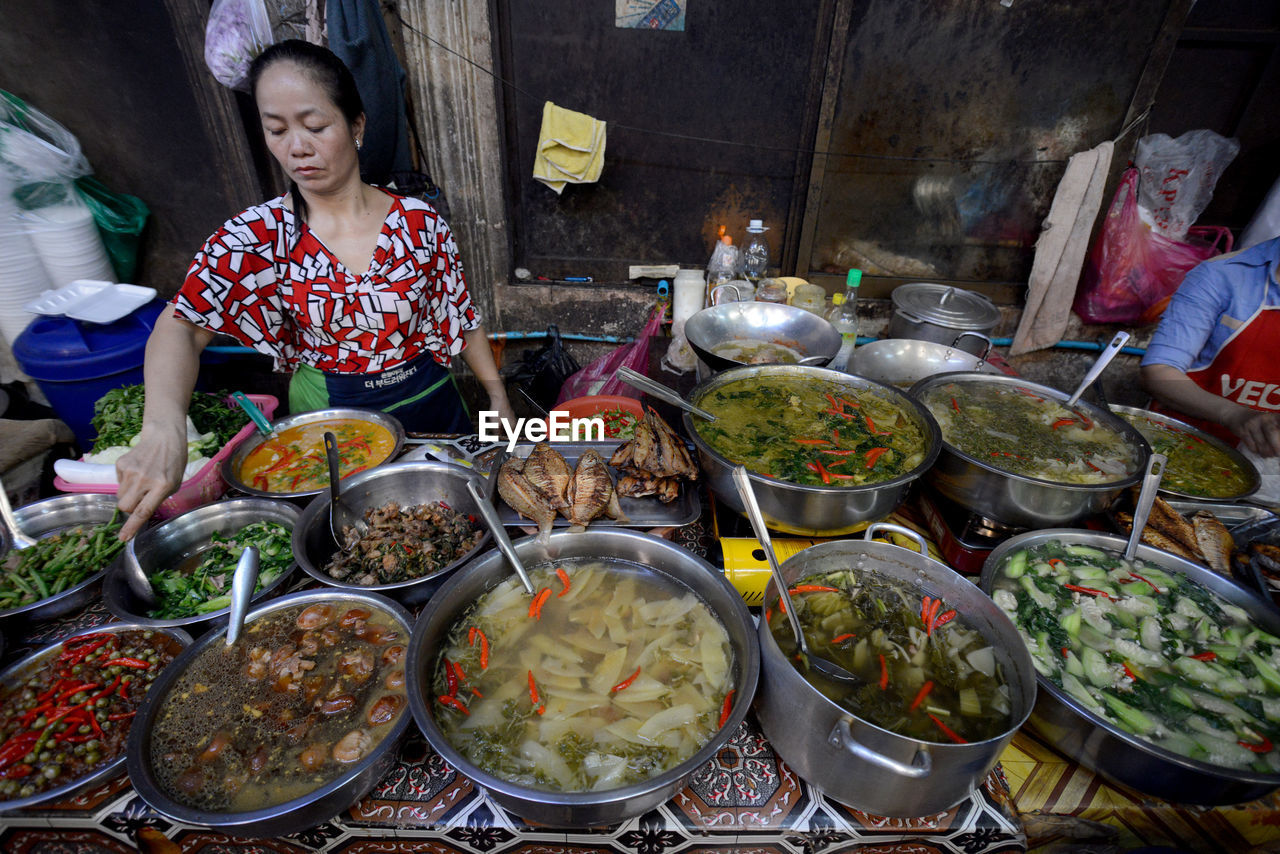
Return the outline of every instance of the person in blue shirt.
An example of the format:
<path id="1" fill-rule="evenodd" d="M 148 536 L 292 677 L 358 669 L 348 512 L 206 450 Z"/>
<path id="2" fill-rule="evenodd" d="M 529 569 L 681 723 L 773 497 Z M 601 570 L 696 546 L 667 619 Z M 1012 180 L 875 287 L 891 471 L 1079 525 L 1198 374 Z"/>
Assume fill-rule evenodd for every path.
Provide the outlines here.
<path id="1" fill-rule="evenodd" d="M 1192 269 L 1174 294 L 1147 349 L 1141 368 L 1143 385 L 1160 406 L 1152 406 L 1262 457 L 1280 457 L 1280 278 L 1280 237 L 1247 249 L 1209 259 Z"/>

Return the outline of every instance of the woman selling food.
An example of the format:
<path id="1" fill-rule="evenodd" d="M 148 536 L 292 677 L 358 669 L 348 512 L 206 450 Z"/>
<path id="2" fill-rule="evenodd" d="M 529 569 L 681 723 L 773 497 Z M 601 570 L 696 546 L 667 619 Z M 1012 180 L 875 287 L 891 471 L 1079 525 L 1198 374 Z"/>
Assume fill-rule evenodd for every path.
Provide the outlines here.
<path id="1" fill-rule="evenodd" d="M 513 416 L 482 326 L 469 296 L 452 232 L 429 204 L 386 192 L 360 180 L 358 154 L 366 124 L 362 103 L 351 72 L 328 49 L 291 39 L 269 47 L 252 63 L 249 80 L 268 148 L 292 181 L 288 193 L 243 211 L 225 223 L 198 252 L 170 311 L 160 317 L 148 342 L 144 370 L 147 391 L 143 426 L 137 447 L 118 461 L 119 507 L 133 514 L 120 535 L 127 540 L 179 484 L 186 456 L 185 409 L 198 373 L 200 352 L 221 332 L 274 357 L 277 370 L 293 370 L 288 399 L 293 413 L 338 405 L 374 408 L 392 413 L 411 431 L 467 432 L 469 419 L 448 367 L 459 352 L 487 391 L 490 407 L 509 419 Z"/>
<path id="2" fill-rule="evenodd" d="M 1216 257 L 1198 265 L 1188 273 L 1162 317 L 1142 362 L 1143 385 L 1170 412 L 1262 457 L 1280 457 L 1280 237 L 1236 253 Z"/>

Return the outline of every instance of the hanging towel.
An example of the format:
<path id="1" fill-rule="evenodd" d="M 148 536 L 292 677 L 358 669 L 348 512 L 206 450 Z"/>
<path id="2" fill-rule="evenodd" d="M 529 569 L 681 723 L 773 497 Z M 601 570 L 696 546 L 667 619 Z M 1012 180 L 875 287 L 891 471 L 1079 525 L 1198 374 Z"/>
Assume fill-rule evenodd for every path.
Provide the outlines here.
<path id="1" fill-rule="evenodd" d="M 1107 140 L 1091 150 L 1073 154 L 1058 186 L 1036 247 L 1026 304 L 1009 352 L 1013 356 L 1055 345 L 1066 331 L 1071 307 L 1087 251 L 1090 233 L 1100 207 L 1115 144 Z"/>
<path id="2" fill-rule="evenodd" d="M 585 183 L 598 181 L 601 173 L 606 139 L 606 123 L 585 114 L 565 109 L 547 100 L 544 107 L 539 143 L 533 171 L 534 179 L 542 182 L 559 194 L 567 183 Z"/>

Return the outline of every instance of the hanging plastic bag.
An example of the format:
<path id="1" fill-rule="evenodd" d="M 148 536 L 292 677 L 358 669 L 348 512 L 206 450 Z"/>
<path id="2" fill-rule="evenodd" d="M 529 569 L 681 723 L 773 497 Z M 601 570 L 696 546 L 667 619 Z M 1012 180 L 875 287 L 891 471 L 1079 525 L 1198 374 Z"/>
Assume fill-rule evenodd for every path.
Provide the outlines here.
<path id="1" fill-rule="evenodd" d="M 554 324 L 547 327 L 548 339 L 541 347 L 524 353 L 520 361 L 509 368 L 503 368 L 508 384 L 513 384 L 544 409 L 550 410 L 567 379 L 581 369 L 580 365 L 564 347 L 558 328 Z"/>
<path id="2" fill-rule="evenodd" d="M 1138 169 L 1131 167 L 1124 174 L 1102 228 L 1086 262 L 1073 310 L 1089 323 L 1134 323 L 1140 321 L 1144 313 L 1176 290 L 1189 270 L 1202 261 L 1231 249 L 1233 237 L 1227 228 L 1194 226 L 1187 232 L 1188 241 L 1172 240 L 1154 231 L 1139 215 L 1137 197 Z"/>
<path id="3" fill-rule="evenodd" d="M 120 282 L 132 282 L 136 271 L 139 246 L 142 232 L 149 214 L 149 208 L 141 199 L 135 196 L 113 192 L 91 175 L 76 179 L 75 184 L 81 198 L 89 207 L 105 247 L 110 262 Z"/>
<path id="4" fill-rule="evenodd" d="M 204 55 L 207 67 L 219 82 L 231 88 L 246 91 L 249 67 L 254 58 L 273 43 L 272 27 L 263 0 L 214 0 L 206 26 Z"/>
<path id="5" fill-rule="evenodd" d="M 1183 240 L 1191 227 L 1212 199 L 1213 191 L 1222 172 L 1236 156 L 1240 148 L 1239 140 L 1226 138 L 1206 128 L 1184 133 L 1175 139 L 1163 133 L 1145 136 L 1138 142 L 1134 163 L 1140 174 L 1137 200 L 1139 214 L 1145 223 L 1162 236 L 1175 240 Z"/>
<path id="6" fill-rule="evenodd" d="M 53 119 L 8 92 L 0 91 L 0 166 L 11 185 L 12 198 L 23 211 L 73 202 L 76 198 L 72 182 L 77 178 L 89 174 L 92 170 L 75 135 Z"/>
<path id="7" fill-rule="evenodd" d="M 655 307 L 642 331 L 631 343 L 625 344 L 593 361 L 566 381 L 556 401 L 557 405 L 566 400 L 593 395 L 617 395 L 640 399 L 642 392 L 613 376 L 619 367 L 626 366 L 642 374 L 648 375 L 648 358 L 650 339 L 659 333 L 666 314 L 666 304 L 662 303 Z"/>

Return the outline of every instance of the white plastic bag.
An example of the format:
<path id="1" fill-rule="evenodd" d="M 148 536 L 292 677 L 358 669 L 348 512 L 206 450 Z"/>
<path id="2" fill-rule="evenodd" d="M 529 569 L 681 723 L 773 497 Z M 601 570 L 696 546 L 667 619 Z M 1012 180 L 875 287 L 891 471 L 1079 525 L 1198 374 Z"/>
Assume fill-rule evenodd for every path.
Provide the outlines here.
<path id="1" fill-rule="evenodd" d="M 271 25 L 263 0 L 214 0 L 206 27 L 205 57 L 206 65 L 217 80 L 225 86 L 246 91 L 249 67 L 254 58 L 273 42 Z"/>
<path id="2" fill-rule="evenodd" d="M 0 168 L 7 180 L 0 183 L 9 187 L 12 199 L 24 210 L 78 201 L 73 182 L 76 178 L 90 174 L 92 170 L 75 135 L 45 114 L 6 92 L 0 92 Z"/>
<path id="3" fill-rule="evenodd" d="M 1135 163 L 1140 172 L 1138 187 L 1139 214 L 1144 222 L 1164 236 L 1177 241 L 1184 240 L 1187 232 L 1211 200 L 1214 187 L 1222 172 L 1238 153 L 1240 146 L 1238 140 L 1226 138 L 1210 130 L 1202 129 L 1187 132 L 1174 139 L 1165 134 L 1153 134 L 1138 141 Z"/>

